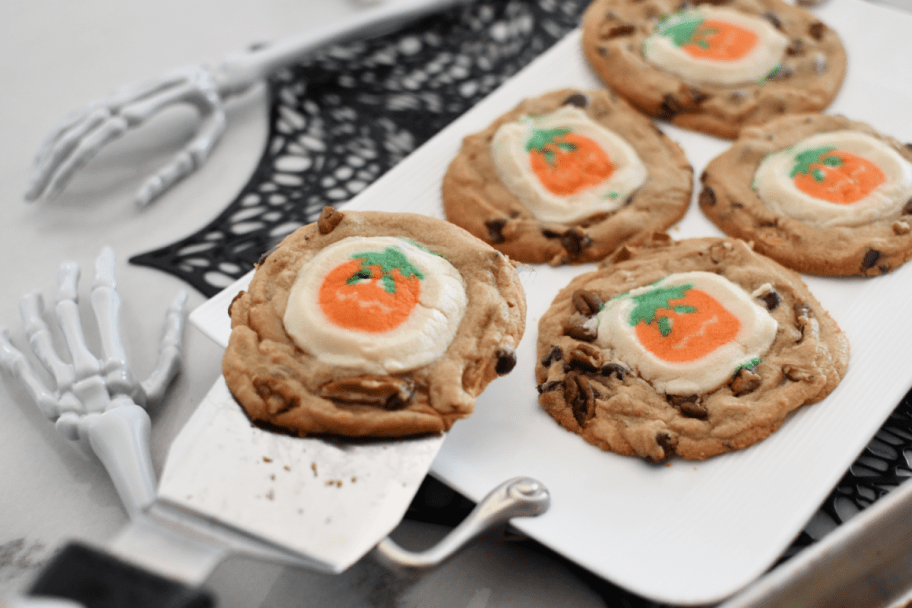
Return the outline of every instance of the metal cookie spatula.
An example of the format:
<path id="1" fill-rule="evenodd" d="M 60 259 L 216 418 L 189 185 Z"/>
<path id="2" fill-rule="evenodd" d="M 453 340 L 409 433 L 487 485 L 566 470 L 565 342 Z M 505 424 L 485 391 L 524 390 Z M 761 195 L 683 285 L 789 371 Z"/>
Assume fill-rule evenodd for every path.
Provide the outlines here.
<path id="1" fill-rule="evenodd" d="M 58 321 L 74 363 L 66 364 L 48 347 L 37 346 L 36 354 L 45 366 L 57 369 L 57 391 L 46 387 L 4 333 L 0 342 L 0 363 L 23 381 L 35 399 L 71 438 L 84 440 L 105 465 L 132 519 L 105 551 L 82 545 L 68 546 L 35 581 L 31 594 L 72 599 L 90 608 L 211 606 L 212 598 L 199 587 L 227 555 L 238 554 L 334 573 L 342 572 L 370 551 L 384 562 L 410 568 L 427 568 L 438 564 L 486 528 L 516 516 L 541 514 L 549 504 L 548 491 L 537 481 L 520 477 L 496 487 L 452 533 L 428 551 L 410 554 L 386 537 L 401 519 L 442 444 L 444 436 L 354 444 L 285 436 L 254 427 L 236 404 L 222 378 L 218 380 L 172 444 L 157 488 L 149 456 L 149 417 L 138 403 L 146 400 L 138 386 L 164 387 L 176 370 L 173 361 L 179 359 L 182 312 L 173 306 L 161 350 L 171 352 L 169 371 L 150 384 L 134 381 L 117 334 L 119 300 L 114 287 L 112 254 L 107 250 L 98 260 L 92 301 L 103 335 L 105 355 L 97 359 L 87 350 L 75 315 L 77 270 L 70 265 L 62 276 Z M 30 306 L 26 318 L 32 345 L 49 344 L 50 328 L 41 321 L 40 306 Z M 85 411 L 74 411 L 82 400 Z"/>
<path id="2" fill-rule="evenodd" d="M 440 563 L 483 530 L 514 517 L 542 513 L 548 506 L 549 495 L 541 484 L 526 478 L 513 479 L 496 488 L 449 536 L 424 553 L 407 553 L 386 537 L 400 521 L 445 437 L 441 436 L 361 445 L 350 445 L 279 435 L 253 427 L 237 406 L 220 377 L 171 446 L 155 500 L 118 535 L 104 553 L 84 546 L 70 546 L 35 583 L 31 593 L 71 598 L 90 606 L 206 606 L 200 586 L 219 563 L 233 553 L 333 573 L 342 572 L 372 550 L 381 561 L 410 568 L 428 568 Z M 148 603 L 107 603 L 107 598 L 126 597 L 137 592 L 149 594 Z M 105 597 L 95 596 L 103 588 Z"/>

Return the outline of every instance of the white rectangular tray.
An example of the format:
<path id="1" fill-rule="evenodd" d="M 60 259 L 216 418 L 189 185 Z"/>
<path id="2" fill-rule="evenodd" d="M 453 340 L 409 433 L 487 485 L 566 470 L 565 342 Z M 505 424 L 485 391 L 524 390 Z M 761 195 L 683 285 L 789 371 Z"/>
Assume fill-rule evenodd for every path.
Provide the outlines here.
<path id="1" fill-rule="evenodd" d="M 577 274 L 592 269 L 592 265 L 556 268 L 537 266 L 523 277 L 529 308 L 527 331 L 518 350 L 518 365 L 511 374 L 495 381 L 478 400 L 475 415 L 452 428 L 432 468 L 436 476 L 475 501 L 504 479 L 518 475 L 533 476 L 547 485 L 554 499 L 550 512 L 536 519 L 514 522 L 522 531 L 598 575 L 646 598 L 674 604 L 715 603 L 741 589 L 768 569 L 799 532 L 912 384 L 912 316 L 906 312 L 912 295 L 912 263 L 882 277 L 841 279 L 806 277 L 806 282 L 848 335 L 853 349 L 848 374 L 833 394 L 817 405 L 800 410 L 772 437 L 746 450 L 698 463 L 675 461 L 666 466 L 651 466 L 637 460 L 603 452 L 559 427 L 538 405 L 533 371 L 538 321 L 558 290 Z M 577 30 L 411 155 L 349 203 L 349 208 L 415 212 L 443 218 L 439 183 L 464 136 L 480 129 L 524 98 L 562 87 L 595 88 L 602 86 L 583 61 Z M 837 0 L 816 10 L 822 20 L 842 35 L 850 60 L 844 87 L 828 111 L 865 121 L 903 141 L 912 141 L 912 73 L 907 64 L 912 55 L 912 15 L 856 0 Z M 659 124 L 685 150 L 697 177 L 709 160 L 727 148 L 729 142 Z M 217 341 L 225 344 L 229 329 L 225 309 L 243 281 L 215 297 L 192 315 L 194 323 Z M 685 218 L 669 232 L 675 238 L 721 234 L 693 204 Z"/>

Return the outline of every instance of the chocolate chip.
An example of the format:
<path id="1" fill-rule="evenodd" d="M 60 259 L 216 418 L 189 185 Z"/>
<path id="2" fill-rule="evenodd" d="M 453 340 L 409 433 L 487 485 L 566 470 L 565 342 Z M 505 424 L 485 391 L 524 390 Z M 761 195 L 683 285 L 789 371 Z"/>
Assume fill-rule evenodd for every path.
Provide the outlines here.
<path id="1" fill-rule="evenodd" d="M 589 98 L 581 93 L 574 93 L 565 99 L 563 105 L 568 106 L 574 106 L 578 108 L 584 108 L 589 105 Z"/>
<path id="2" fill-rule="evenodd" d="M 705 407 L 705 406 L 700 403 L 691 401 L 681 403 L 680 411 L 683 416 L 696 419 L 705 420 L 708 416 L 708 412 Z"/>
<path id="3" fill-rule="evenodd" d="M 615 263 L 619 263 L 630 259 L 633 255 L 633 251 L 627 246 L 623 245 L 613 253 L 610 257 L 611 261 Z"/>
<path id="4" fill-rule="evenodd" d="M 906 202 L 902 209 L 902 215 L 912 215 L 912 199 L 910 199 L 910 200 Z"/>
<path id="5" fill-rule="evenodd" d="M 808 28 L 808 34 L 816 40 L 821 40 L 824 34 L 826 26 L 822 22 L 817 22 L 811 23 Z"/>
<path id="6" fill-rule="evenodd" d="M 674 455 L 677 445 L 677 439 L 672 436 L 668 431 L 660 431 L 656 433 L 655 440 L 656 444 L 663 450 L 663 456 L 659 458 L 655 458 L 650 456 L 646 457 L 647 461 L 653 464 L 660 464 L 668 460 Z"/>
<path id="7" fill-rule="evenodd" d="M 317 223 L 320 234 L 328 234 L 334 230 L 342 220 L 344 216 L 344 214 L 329 206 L 325 206 L 322 210 Z"/>
<path id="8" fill-rule="evenodd" d="M 773 25 L 777 29 L 782 30 L 782 20 L 774 12 L 768 11 L 763 14 L 763 17 Z"/>
<path id="9" fill-rule="evenodd" d="M 487 227 L 490 240 L 494 243 L 501 243 L 505 242 L 505 238 L 503 235 L 503 230 L 508 221 L 506 218 L 497 218 L 485 221 L 485 226 Z"/>
<path id="10" fill-rule="evenodd" d="M 601 369 L 601 375 L 609 378 L 614 377 L 619 380 L 623 380 L 629 372 L 629 369 L 622 365 L 617 363 L 607 363 Z"/>
<path id="11" fill-rule="evenodd" d="M 631 35 L 636 31 L 636 27 L 631 24 L 622 24 L 618 25 L 614 25 L 602 30 L 600 33 L 603 40 L 606 40 L 618 37 L 627 36 Z"/>
<path id="12" fill-rule="evenodd" d="M 565 329 L 565 334 L 577 340 L 587 342 L 591 342 L 595 340 L 598 334 L 597 327 L 593 324 L 577 319 L 571 319 L 566 328 Z"/>
<path id="13" fill-rule="evenodd" d="M 683 416 L 702 420 L 708 418 L 708 412 L 705 407 L 700 401 L 698 395 L 690 395 L 686 396 L 674 395 L 665 395 L 671 405 L 680 411 Z"/>
<path id="14" fill-rule="evenodd" d="M 663 102 L 660 106 L 659 117 L 666 120 L 671 120 L 677 115 L 684 111 L 684 107 L 674 95 L 670 94 L 666 94 L 663 98 Z"/>
<path id="15" fill-rule="evenodd" d="M 572 295 L 572 302 L 577 311 L 584 315 L 590 316 L 597 314 L 603 306 L 603 302 L 599 296 L 585 289 L 577 289 Z"/>
<path id="16" fill-rule="evenodd" d="M 541 231 L 544 237 L 550 239 L 561 238 L 563 235 L 563 233 L 547 228 L 543 228 Z"/>
<path id="17" fill-rule="evenodd" d="M 555 380 L 549 381 L 542 384 L 537 385 L 537 390 L 540 395 L 544 393 L 555 389 L 561 386 L 562 382 Z"/>
<path id="18" fill-rule="evenodd" d="M 771 291 L 760 297 L 759 298 L 765 305 L 769 311 L 775 310 L 779 305 L 781 301 L 781 296 L 775 291 Z"/>
<path id="19" fill-rule="evenodd" d="M 689 89 L 690 96 L 693 103 L 698 105 L 705 101 L 710 96 L 704 92 L 696 87 L 691 86 Z"/>
<path id="20" fill-rule="evenodd" d="M 591 239 L 583 230 L 577 227 L 573 227 L 564 234 L 561 239 L 561 243 L 564 248 L 572 259 L 577 257 L 587 248 L 591 245 Z"/>
<path id="21" fill-rule="evenodd" d="M 329 382 L 320 388 L 320 396 L 333 401 L 349 404 L 369 405 L 389 410 L 399 409 L 407 405 L 414 395 L 414 383 L 410 380 L 393 376 L 377 375 L 363 375 Z"/>
<path id="22" fill-rule="evenodd" d="M 798 56 L 804 54 L 805 50 L 803 40 L 799 38 L 798 39 L 794 39 L 786 49 L 786 54 L 790 56 Z"/>
<path id="23" fill-rule="evenodd" d="M 569 368 L 588 372 L 595 372 L 602 366 L 602 356 L 601 349 L 589 344 L 584 343 L 576 346 L 568 355 L 568 364 Z"/>
<path id="24" fill-rule="evenodd" d="M 586 423 L 594 416 L 595 410 L 595 394 L 591 385 L 585 377 L 577 373 L 569 373 L 564 380 L 564 398 L 567 404 L 570 405 L 574 418 L 581 427 L 585 427 Z"/>
<path id="25" fill-rule="evenodd" d="M 706 185 L 699 196 L 699 205 L 706 207 L 712 207 L 716 205 L 717 200 L 713 189 Z"/>
<path id="26" fill-rule="evenodd" d="M 497 361 L 495 367 L 496 373 L 500 376 L 506 375 L 513 370 L 517 362 L 517 358 L 515 350 L 510 347 L 501 347 L 497 352 Z"/>
<path id="27" fill-rule="evenodd" d="M 794 307 L 795 323 L 797 328 L 800 332 L 801 336 L 797 342 L 800 343 L 804 337 L 805 329 L 810 322 L 811 324 L 811 317 L 812 313 L 810 307 L 806 304 L 802 302 L 797 302 Z"/>
<path id="28" fill-rule="evenodd" d="M 868 270 L 875 266 L 878 261 L 881 257 L 881 252 L 875 249 L 868 249 L 866 252 L 862 261 L 861 267 L 862 271 Z"/>
<path id="29" fill-rule="evenodd" d="M 554 362 L 559 361 L 563 359 L 563 352 L 560 346 L 554 345 L 544 357 L 540 361 L 541 365 L 545 367 L 550 367 Z"/>
<path id="30" fill-rule="evenodd" d="M 760 386 L 762 378 L 752 370 L 745 367 L 743 367 L 738 370 L 729 386 L 735 396 L 739 397 L 754 391 Z"/>

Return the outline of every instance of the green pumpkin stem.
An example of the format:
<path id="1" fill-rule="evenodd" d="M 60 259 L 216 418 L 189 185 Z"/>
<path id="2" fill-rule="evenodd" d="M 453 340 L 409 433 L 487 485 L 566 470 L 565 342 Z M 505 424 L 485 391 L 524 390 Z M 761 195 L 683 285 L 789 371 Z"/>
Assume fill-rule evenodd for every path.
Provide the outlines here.
<path id="1" fill-rule="evenodd" d="M 566 151 L 574 151 L 577 147 L 575 144 L 564 141 L 557 141 L 561 138 L 572 132 L 572 129 L 559 127 L 551 129 L 533 129 L 532 134 L 526 145 L 527 152 L 535 152 L 541 154 L 549 166 L 554 167 L 556 163 L 556 156 L 553 148 L 562 149 Z"/>
<path id="2" fill-rule="evenodd" d="M 656 33 L 660 35 L 668 38 L 678 47 L 694 42 L 694 36 L 703 24 L 705 19 L 699 11 L 687 11 L 680 14 L 670 16 L 658 24 L 656 28 Z M 705 49 L 710 45 L 704 40 L 700 40 L 695 43 Z"/>
<path id="3" fill-rule="evenodd" d="M 379 267 L 381 274 L 379 278 L 385 290 L 391 294 L 396 294 L 396 284 L 392 272 L 398 270 L 402 278 L 416 277 L 420 280 L 424 278 L 421 272 L 413 265 L 409 261 L 407 257 L 400 249 L 393 247 L 388 247 L 382 252 L 366 252 L 354 254 L 351 259 L 361 260 L 358 270 L 347 279 L 347 284 L 351 285 L 364 280 L 372 279 L 372 267 Z"/>
<path id="4" fill-rule="evenodd" d="M 843 160 L 837 155 L 829 155 L 836 149 L 833 145 L 806 150 L 795 155 L 793 168 L 790 173 L 790 177 L 794 179 L 798 175 L 806 175 L 810 173 L 816 182 L 823 182 L 826 178 L 825 172 L 816 167 L 812 169 L 812 165 L 819 164 L 830 167 L 837 167 L 843 165 Z"/>
<path id="5" fill-rule="evenodd" d="M 693 313 L 697 311 L 695 307 L 687 305 L 671 305 L 670 300 L 679 300 L 685 297 L 688 291 L 693 287 L 692 283 L 665 287 L 657 287 L 647 292 L 632 297 L 635 303 L 628 320 L 631 326 L 636 326 L 640 321 L 648 325 L 655 321 L 662 336 L 666 337 L 672 332 L 672 324 L 670 319 L 664 315 L 657 318 L 657 310 L 662 309 L 669 309 L 682 314 Z"/>

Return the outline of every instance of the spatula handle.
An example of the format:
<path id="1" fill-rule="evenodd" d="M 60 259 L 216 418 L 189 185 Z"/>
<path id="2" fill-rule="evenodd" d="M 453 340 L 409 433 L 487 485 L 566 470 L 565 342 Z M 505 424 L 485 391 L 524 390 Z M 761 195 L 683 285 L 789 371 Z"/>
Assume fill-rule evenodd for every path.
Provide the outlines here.
<path id="1" fill-rule="evenodd" d="M 211 608 L 215 606 L 214 600 L 208 592 L 149 572 L 85 545 L 74 543 L 66 546 L 42 572 L 29 591 L 30 595 L 63 598 L 73 600 L 88 608 Z"/>

